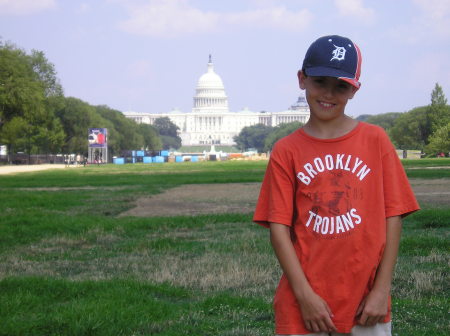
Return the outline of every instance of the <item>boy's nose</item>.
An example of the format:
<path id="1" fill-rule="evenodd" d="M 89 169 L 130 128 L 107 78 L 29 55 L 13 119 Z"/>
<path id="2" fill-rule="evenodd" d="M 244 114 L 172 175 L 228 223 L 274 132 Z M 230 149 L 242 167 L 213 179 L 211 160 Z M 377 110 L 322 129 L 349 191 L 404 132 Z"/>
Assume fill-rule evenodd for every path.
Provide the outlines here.
<path id="1" fill-rule="evenodd" d="M 324 97 L 328 98 L 332 98 L 334 95 L 334 88 L 332 86 L 328 85 L 324 87 L 324 91 L 323 93 Z"/>

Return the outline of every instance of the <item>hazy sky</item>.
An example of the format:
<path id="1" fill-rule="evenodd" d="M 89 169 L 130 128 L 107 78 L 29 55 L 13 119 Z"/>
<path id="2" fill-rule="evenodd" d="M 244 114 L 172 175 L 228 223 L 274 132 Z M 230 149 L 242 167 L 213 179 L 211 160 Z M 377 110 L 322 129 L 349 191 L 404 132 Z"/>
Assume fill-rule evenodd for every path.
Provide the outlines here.
<path id="1" fill-rule="evenodd" d="M 247 106 L 251 110 L 281 111 L 287 108 L 295 102 L 299 94 L 296 74 L 301 65 L 305 51 L 312 41 L 323 35 L 334 34 L 348 36 L 361 48 L 363 59 L 361 89 L 347 107 L 348 114 L 353 116 L 391 112 L 404 112 L 414 107 L 429 104 L 431 91 L 438 81 L 450 101 L 450 0 L 174 0 L 0 0 L 0 35 L 3 41 L 11 41 L 28 52 L 32 49 L 41 50 L 55 66 L 66 95 L 76 97 L 95 105 L 103 104 L 122 111 L 153 112 L 167 112 L 175 108 L 190 112 L 198 79 L 207 69 L 208 54 L 212 54 L 215 70 L 223 79 L 231 111 L 238 111 Z"/>

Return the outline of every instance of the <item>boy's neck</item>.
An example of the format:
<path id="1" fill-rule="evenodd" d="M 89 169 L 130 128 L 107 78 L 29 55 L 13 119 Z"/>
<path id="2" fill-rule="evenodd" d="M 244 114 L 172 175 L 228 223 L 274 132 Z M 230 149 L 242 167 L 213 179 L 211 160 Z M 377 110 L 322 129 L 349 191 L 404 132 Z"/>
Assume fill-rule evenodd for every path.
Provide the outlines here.
<path id="1" fill-rule="evenodd" d="M 328 121 L 316 120 L 312 118 L 303 126 L 303 130 L 309 135 L 321 139 L 329 139 L 338 138 L 345 135 L 354 129 L 358 125 L 358 121 L 347 116 L 343 114 L 342 118 L 337 119 Z"/>

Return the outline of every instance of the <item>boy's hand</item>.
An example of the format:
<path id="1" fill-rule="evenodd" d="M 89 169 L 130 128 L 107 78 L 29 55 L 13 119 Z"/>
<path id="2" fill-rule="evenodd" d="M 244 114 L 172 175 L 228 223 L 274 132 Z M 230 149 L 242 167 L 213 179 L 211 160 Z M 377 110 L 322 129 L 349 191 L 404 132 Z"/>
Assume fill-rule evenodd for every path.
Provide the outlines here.
<path id="1" fill-rule="evenodd" d="M 388 312 L 388 295 L 380 291 L 376 291 L 372 290 L 363 300 L 360 304 L 357 310 L 356 316 L 359 317 L 358 321 L 360 325 L 365 326 L 372 326 L 378 323 L 383 322 Z"/>
<path id="2" fill-rule="evenodd" d="M 293 291 L 299 305 L 304 322 L 307 329 L 313 332 L 333 332 L 337 330 L 331 318 L 333 317 L 331 310 L 325 301 L 313 291 L 305 275 L 292 243 L 290 235 L 290 228 L 286 225 L 275 223 L 270 223 L 271 241 L 276 255 Z"/>
<path id="3" fill-rule="evenodd" d="M 302 297 L 304 298 L 298 300 L 303 318 L 305 325 L 307 329 L 313 332 L 336 332 L 337 330 L 332 320 L 333 315 L 330 308 L 324 300 L 314 292 L 311 292 L 308 296 Z"/>
<path id="4" fill-rule="evenodd" d="M 388 303 L 393 271 L 396 263 L 401 232 L 401 216 L 394 216 L 386 218 L 386 244 L 381 261 L 378 267 L 374 283 L 373 288 L 360 304 L 357 310 L 356 316 L 360 325 L 367 326 L 375 325 L 376 323 L 383 322 L 388 312 Z"/>

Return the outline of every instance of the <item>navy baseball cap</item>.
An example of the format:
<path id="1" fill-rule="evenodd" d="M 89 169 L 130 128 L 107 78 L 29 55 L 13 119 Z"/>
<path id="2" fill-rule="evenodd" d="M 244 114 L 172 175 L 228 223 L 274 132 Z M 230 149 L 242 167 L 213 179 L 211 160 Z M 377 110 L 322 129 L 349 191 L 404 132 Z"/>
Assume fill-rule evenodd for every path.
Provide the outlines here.
<path id="1" fill-rule="evenodd" d="M 359 89 L 361 85 L 359 81 L 362 59 L 360 49 L 348 38 L 336 35 L 330 35 L 321 37 L 311 44 L 306 53 L 303 63 L 302 69 L 307 76 L 322 76 L 335 77 L 346 82 Z"/>

